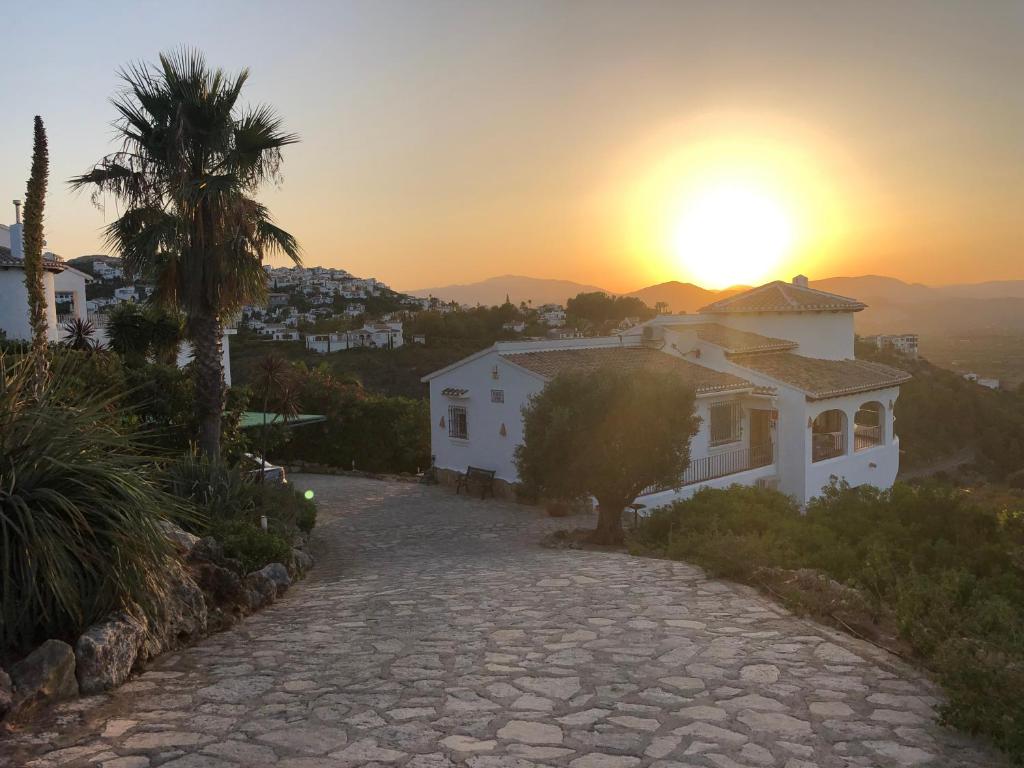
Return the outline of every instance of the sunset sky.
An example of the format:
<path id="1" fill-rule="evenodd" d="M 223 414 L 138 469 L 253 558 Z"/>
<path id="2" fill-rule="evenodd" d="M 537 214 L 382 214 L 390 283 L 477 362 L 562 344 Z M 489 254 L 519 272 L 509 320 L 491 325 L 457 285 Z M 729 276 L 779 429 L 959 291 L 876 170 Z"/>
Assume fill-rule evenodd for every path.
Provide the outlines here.
<path id="1" fill-rule="evenodd" d="M 263 194 L 280 224 L 299 237 L 307 263 L 337 266 L 409 290 L 509 273 L 576 280 L 623 292 L 672 278 L 717 287 L 807 272 L 812 278 L 877 273 L 931 284 L 1024 278 L 1024 2 L 706 2 L 486 1 L 206 2 L 30 3 L 6 15 L 0 172 L 5 224 L 14 218 L 9 201 L 25 194 L 34 113 L 43 115 L 51 140 L 51 182 L 46 231 L 49 247 L 67 258 L 103 250 L 98 231 L 114 214 L 68 192 L 64 182 L 109 151 L 117 68 L 182 44 L 201 48 L 215 66 L 252 69 L 247 98 L 272 104 L 304 141 L 286 152 L 283 186 Z"/>

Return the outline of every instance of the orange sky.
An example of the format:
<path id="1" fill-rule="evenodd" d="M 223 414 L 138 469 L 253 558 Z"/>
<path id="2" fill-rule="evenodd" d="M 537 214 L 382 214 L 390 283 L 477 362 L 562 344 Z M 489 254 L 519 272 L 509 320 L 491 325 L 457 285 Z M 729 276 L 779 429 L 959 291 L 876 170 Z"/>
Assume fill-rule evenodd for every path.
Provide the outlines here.
<path id="1" fill-rule="evenodd" d="M 111 95 L 119 65 L 183 43 L 201 47 L 215 64 L 253 69 L 249 98 L 271 102 L 304 141 L 286 153 L 284 185 L 263 195 L 281 224 L 300 237 L 308 263 L 338 266 L 409 290 L 509 273 L 570 279 L 624 291 L 667 279 L 696 280 L 710 271 L 719 282 L 751 282 L 750 274 L 787 278 L 797 270 L 815 277 L 875 273 L 928 283 L 1024 278 L 1024 88 L 1024 3 L 1012 2 L 690 2 L 367 0 L 360 2 L 289 3 L 286 24 L 280 3 L 208 3 L 30 6 L 10 19 L 0 91 L 7 95 L 0 162 L 7 200 L 24 195 L 33 114 L 43 114 L 50 132 L 52 176 L 46 231 L 49 246 L 66 257 L 102 250 L 97 231 L 112 215 L 67 192 L 63 182 L 110 149 Z M 723 237 L 740 237 L 742 257 L 708 257 L 704 239 L 678 246 L 681 220 L 725 176 L 784 211 L 791 242 L 784 256 L 767 265 L 765 238 L 745 209 L 725 217 Z M 83 56 L 81 40 L 107 40 Z"/>

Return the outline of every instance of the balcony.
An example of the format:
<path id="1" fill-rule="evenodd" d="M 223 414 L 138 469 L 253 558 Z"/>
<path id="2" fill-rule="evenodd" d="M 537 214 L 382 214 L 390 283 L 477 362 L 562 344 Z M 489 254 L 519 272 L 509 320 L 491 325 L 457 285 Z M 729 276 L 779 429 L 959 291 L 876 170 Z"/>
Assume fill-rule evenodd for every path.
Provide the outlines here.
<path id="1" fill-rule="evenodd" d="M 692 460 L 678 485 L 650 485 L 638 495 L 643 496 L 664 491 L 678 487 L 684 487 L 771 465 L 774 461 L 773 443 L 768 442 L 727 452 L 719 453 Z"/>

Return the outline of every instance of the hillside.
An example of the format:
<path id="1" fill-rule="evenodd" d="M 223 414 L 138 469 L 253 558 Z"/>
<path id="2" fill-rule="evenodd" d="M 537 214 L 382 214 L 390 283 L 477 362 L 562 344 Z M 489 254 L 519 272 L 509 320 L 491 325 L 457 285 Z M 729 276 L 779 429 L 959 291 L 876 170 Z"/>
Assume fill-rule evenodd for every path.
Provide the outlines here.
<path id="1" fill-rule="evenodd" d="M 602 288 L 566 280 L 547 279 L 513 275 L 503 275 L 472 283 L 451 285 L 407 291 L 408 294 L 419 297 L 431 296 L 447 301 L 454 301 L 462 304 L 491 306 L 503 304 L 507 295 L 512 303 L 532 302 L 533 306 L 549 303 L 564 305 L 569 298 L 581 293 L 598 291 L 611 293 Z"/>
<path id="2" fill-rule="evenodd" d="M 712 302 L 736 292 L 736 290 L 718 291 L 709 290 L 693 284 L 671 281 L 640 289 L 626 295 L 641 299 L 644 303 L 653 308 L 661 301 L 668 305 L 669 312 L 674 313 L 684 312 L 689 313 L 695 313 L 702 307 Z"/>

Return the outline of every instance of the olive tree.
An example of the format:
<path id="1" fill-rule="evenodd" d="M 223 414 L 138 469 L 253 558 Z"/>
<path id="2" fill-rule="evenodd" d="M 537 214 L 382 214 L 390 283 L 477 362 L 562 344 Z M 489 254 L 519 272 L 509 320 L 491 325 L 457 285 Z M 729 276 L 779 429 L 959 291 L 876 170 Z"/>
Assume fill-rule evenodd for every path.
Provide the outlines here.
<path id="1" fill-rule="evenodd" d="M 671 486 L 679 481 L 690 462 L 689 445 L 700 424 L 694 413 L 694 390 L 677 374 L 644 370 L 625 371 L 609 367 L 598 371 L 562 373 L 554 379 L 523 408 L 524 441 L 516 450 L 516 463 L 521 480 L 546 496 L 565 499 L 588 495 L 597 499 L 599 506 L 598 525 L 591 538 L 595 543 L 614 544 L 623 542 L 622 512 L 646 486 L 656 484 Z"/>

